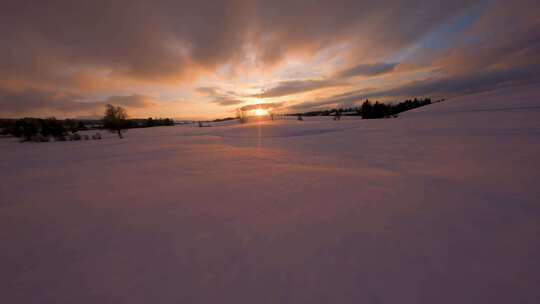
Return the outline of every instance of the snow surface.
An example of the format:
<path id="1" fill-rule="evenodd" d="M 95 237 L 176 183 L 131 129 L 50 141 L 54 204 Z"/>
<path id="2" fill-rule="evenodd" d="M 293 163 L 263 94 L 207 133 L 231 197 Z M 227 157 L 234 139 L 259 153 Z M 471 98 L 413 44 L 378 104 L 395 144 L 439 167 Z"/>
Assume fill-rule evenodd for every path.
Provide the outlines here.
<path id="1" fill-rule="evenodd" d="M 540 89 L 525 94 L 518 90 L 505 90 L 450 100 L 407 112 L 396 119 L 366 120 L 348 117 L 336 122 L 328 118 L 308 118 L 303 122 L 288 120 L 240 125 L 227 123 L 209 128 L 182 126 L 130 130 L 122 141 L 109 134 L 101 141 L 34 143 L 19 144 L 10 139 L 0 139 L 0 247 L 0 303 L 494 303 L 540 303 Z"/>

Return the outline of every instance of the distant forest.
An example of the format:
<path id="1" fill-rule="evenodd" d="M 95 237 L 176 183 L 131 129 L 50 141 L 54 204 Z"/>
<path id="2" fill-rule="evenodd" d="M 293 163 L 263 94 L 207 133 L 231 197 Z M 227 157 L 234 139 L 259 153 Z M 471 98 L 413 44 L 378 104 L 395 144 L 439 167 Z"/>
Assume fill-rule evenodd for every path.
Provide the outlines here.
<path id="1" fill-rule="evenodd" d="M 19 119 L 0 119 L 0 135 L 17 137 L 24 141 L 49 141 L 50 137 L 56 140 L 80 140 L 79 131 L 90 130 L 112 129 L 108 126 L 104 125 L 105 120 L 77 120 L 71 119 L 59 120 L 53 117 L 44 119 L 27 117 Z M 429 98 L 419 99 L 415 98 L 396 103 L 381 103 L 377 101 L 373 102 L 367 100 L 357 107 L 352 107 L 338 108 L 290 114 L 285 114 L 288 116 L 298 116 L 300 121 L 302 116 L 334 116 L 336 120 L 343 116 L 360 116 L 364 119 L 373 119 L 395 117 L 400 113 L 416 108 L 431 104 L 432 100 Z M 113 129 L 119 129 L 142 128 L 160 126 L 172 126 L 176 123 L 170 118 L 149 118 L 147 119 L 121 119 L 121 127 L 112 128 Z M 226 117 L 228 118 L 213 120 L 217 122 L 235 119 L 235 117 Z M 101 138 L 99 134 L 95 134 L 97 138 Z M 435 102 L 445 101 L 443 99 Z M 85 135 L 83 139 L 89 136 Z"/>
<path id="2" fill-rule="evenodd" d="M 391 104 L 393 103 L 381 103 L 377 101 L 373 102 L 368 100 L 364 101 L 361 106 L 353 107 L 337 108 L 324 110 L 320 110 L 300 113 L 288 114 L 286 115 L 293 116 L 342 116 L 340 115 L 349 116 L 360 116 L 364 119 L 373 119 L 395 117 L 400 113 L 416 108 L 431 104 L 432 102 L 431 98 L 418 99 L 414 98 L 413 100 L 409 99 L 402 102 Z"/>
<path id="3" fill-rule="evenodd" d="M 21 138 L 22 141 L 49 141 L 50 137 L 58 141 L 71 140 L 78 140 L 82 138 L 78 133 L 79 131 L 92 130 L 99 130 L 104 129 L 103 120 L 81 120 L 69 119 L 61 120 L 53 117 L 44 119 L 38 118 L 27 117 L 19 119 L 0 119 L 0 135 Z M 174 121 L 169 118 L 150 118 L 146 119 L 126 119 L 125 124 L 121 127 L 124 129 L 154 127 L 159 126 L 174 126 Z"/>

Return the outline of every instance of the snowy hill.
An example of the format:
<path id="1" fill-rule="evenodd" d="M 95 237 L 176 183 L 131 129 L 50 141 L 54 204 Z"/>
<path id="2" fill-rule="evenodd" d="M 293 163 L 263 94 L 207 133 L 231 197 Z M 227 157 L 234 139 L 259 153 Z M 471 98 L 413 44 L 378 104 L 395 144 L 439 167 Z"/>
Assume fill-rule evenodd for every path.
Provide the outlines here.
<path id="1" fill-rule="evenodd" d="M 2 303 L 536 303 L 540 296 L 537 284 L 540 280 L 540 187 L 540 90 L 505 90 L 458 98 L 406 112 L 396 119 L 362 120 L 352 116 L 336 122 L 327 117 L 306 118 L 302 123 L 292 119 L 242 125 L 228 124 L 206 128 L 182 126 L 130 130 L 122 141 L 109 134 L 100 141 L 19 144 L 10 139 L 0 139 L 2 181 L 0 185 L 0 278 Z"/>

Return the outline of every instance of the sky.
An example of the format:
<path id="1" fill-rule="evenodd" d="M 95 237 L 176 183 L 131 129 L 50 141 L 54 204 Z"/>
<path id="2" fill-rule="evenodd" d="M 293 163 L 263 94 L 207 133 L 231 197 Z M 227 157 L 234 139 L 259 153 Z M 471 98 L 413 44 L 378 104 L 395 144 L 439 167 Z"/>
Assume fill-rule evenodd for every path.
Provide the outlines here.
<path id="1" fill-rule="evenodd" d="M 0 117 L 23 117 L 94 118 L 102 116 L 107 103 L 124 106 L 132 118 L 165 117 L 192 119 L 208 119 L 233 116 L 240 107 L 263 103 L 265 108 L 281 113 L 357 105 L 366 99 L 394 102 L 411 97 L 447 98 L 498 89 L 507 86 L 531 87 L 540 82 L 540 2 L 533 0 L 428 1 L 424 0 L 397 1 L 387 0 L 280 1 L 234 0 L 211 1 L 153 0 L 96 0 L 92 1 L 52 0 L 45 1 L 3 0 L 0 12 Z"/>

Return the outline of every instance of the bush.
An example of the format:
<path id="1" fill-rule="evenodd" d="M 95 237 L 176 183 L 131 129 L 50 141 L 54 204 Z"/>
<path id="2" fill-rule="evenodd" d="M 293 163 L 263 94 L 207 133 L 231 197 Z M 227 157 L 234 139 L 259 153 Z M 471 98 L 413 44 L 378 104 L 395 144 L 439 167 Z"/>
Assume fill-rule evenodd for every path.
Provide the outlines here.
<path id="1" fill-rule="evenodd" d="M 41 125 L 40 132 L 43 136 L 50 136 L 57 137 L 62 136 L 66 134 L 66 129 L 62 121 L 60 121 L 53 117 L 45 119 L 39 121 Z"/>
<path id="2" fill-rule="evenodd" d="M 45 136 L 41 134 L 35 134 L 37 135 L 32 136 L 31 141 L 34 142 L 47 142 L 51 139 L 47 136 Z"/>
<path id="3" fill-rule="evenodd" d="M 168 118 L 162 119 L 164 118 L 154 118 L 156 119 L 149 117 L 151 118 L 145 119 L 147 120 L 142 123 L 142 127 L 146 127 L 163 126 L 174 126 L 174 122 L 172 119 Z"/>
<path id="4" fill-rule="evenodd" d="M 77 141 L 81 140 L 82 139 L 81 135 L 77 133 L 74 133 L 70 135 L 70 140 Z"/>

